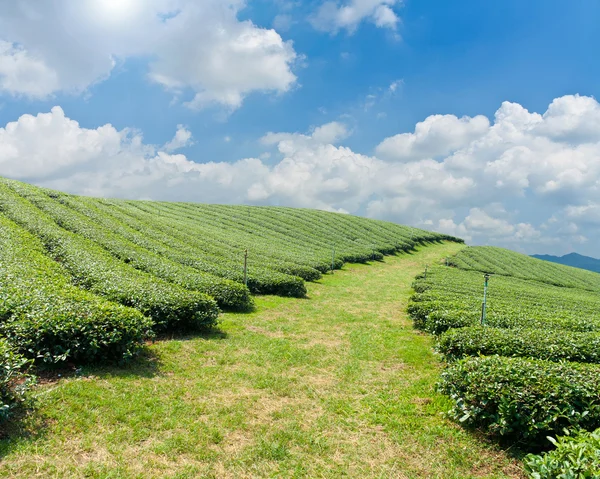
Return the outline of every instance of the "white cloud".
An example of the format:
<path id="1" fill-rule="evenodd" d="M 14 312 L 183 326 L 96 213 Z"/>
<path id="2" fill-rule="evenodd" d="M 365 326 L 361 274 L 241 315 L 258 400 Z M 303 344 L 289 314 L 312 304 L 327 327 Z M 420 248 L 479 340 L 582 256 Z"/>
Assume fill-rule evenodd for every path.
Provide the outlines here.
<path id="1" fill-rule="evenodd" d="M 351 133 L 345 124 L 334 121 L 314 128 L 310 135 L 306 135 L 298 133 L 279 133 L 269 132 L 260 139 L 261 143 L 268 146 L 279 144 L 279 149 L 283 152 L 287 152 L 290 148 L 286 145 L 291 145 L 293 150 L 297 145 L 332 144 L 337 144 L 342 140 L 347 138 Z"/>
<path id="2" fill-rule="evenodd" d="M 400 6 L 402 2 L 399 0 L 351 0 L 341 4 L 337 1 L 329 0 L 320 5 L 317 11 L 311 18 L 311 23 L 317 30 L 336 33 L 343 29 L 352 34 L 363 21 L 368 21 L 380 28 L 387 28 L 395 31 L 400 20 L 393 8 Z"/>
<path id="3" fill-rule="evenodd" d="M 472 237 L 463 223 L 456 224 L 452 218 L 442 218 L 438 220 L 437 225 L 435 225 L 431 221 L 430 225 L 433 229 L 439 232 L 447 234 L 464 239 L 467 243 L 472 241 Z"/>
<path id="4" fill-rule="evenodd" d="M 31 57 L 27 51 L 8 42 L 0 40 L 0 90 L 3 90 L 13 95 L 24 95 L 43 98 L 49 95 L 58 88 L 58 78 L 56 72 L 52 71 L 42 60 Z"/>
<path id="5" fill-rule="evenodd" d="M 350 135 L 346 125 L 338 122 L 331 122 L 314 129 L 311 137 L 316 141 L 325 144 L 329 143 L 336 144 L 345 139 Z"/>
<path id="6" fill-rule="evenodd" d="M 249 21 L 240 22 L 235 17 L 236 10 L 230 6 L 222 6 L 220 1 L 206 1 L 196 3 L 190 2 L 178 15 L 166 22 L 164 34 L 153 48 L 158 52 L 158 59 L 151 64 L 151 78 L 167 87 L 179 88 L 183 86 L 191 87 L 196 93 L 193 99 L 186 104 L 192 108 L 203 108 L 212 104 L 222 104 L 234 109 L 240 106 L 245 96 L 252 91 L 269 91 L 284 92 L 289 90 L 296 79 L 289 66 L 297 59 L 291 43 L 285 43 L 276 31 L 259 28 Z"/>
<path id="7" fill-rule="evenodd" d="M 249 93 L 257 91 L 282 93 L 288 91 L 297 81 L 292 69 L 297 56 L 290 41 L 286 43 L 276 31 L 258 27 L 248 20 L 238 21 L 238 13 L 244 6 L 243 0 L 147 0 L 123 0 L 119 2 L 107 2 L 103 0 L 85 0 L 74 2 L 63 0 L 40 2 L 33 0 L 17 0 L 0 4 L 0 91 L 42 98 L 60 91 L 79 93 L 109 76 L 118 62 L 137 57 L 149 58 L 149 79 L 178 94 L 192 97 L 185 104 L 196 109 L 214 105 L 223 105 L 229 109 L 238 108 Z"/>
<path id="8" fill-rule="evenodd" d="M 364 155 L 339 144 L 351 133 L 344 123 L 334 122 L 313 128 L 307 133 L 267 133 L 260 142 L 273 148 L 272 153 L 231 163 L 221 162 L 197 163 L 166 145 L 161 148 L 144 143 L 139 131 L 117 130 L 110 124 L 86 130 L 57 107 L 36 116 L 26 115 L 0 129 L 0 174 L 71 192 L 91 195 L 227 203 L 278 204 L 356 213 L 451 233 L 479 244 L 498 244 L 530 252 L 566 253 L 573 249 L 598 256 L 597 242 L 591 240 L 600 234 L 600 141 L 589 124 L 599 106 L 595 100 L 570 95 L 556 100 L 553 104 L 561 104 L 566 120 L 561 124 L 558 110 L 551 106 L 545 114 L 531 113 L 518 104 L 503 103 L 491 123 L 483 118 L 430 117 L 423 122 L 431 128 L 415 127 L 415 133 L 405 133 L 404 149 L 389 158 Z M 178 144 L 192 140 L 184 135 Z"/>
<path id="9" fill-rule="evenodd" d="M 202 198 L 206 201 L 227 202 L 242 202 L 247 200 L 246 193 L 248 183 L 264 177 L 266 169 L 259 159 L 244 159 L 234 163 L 194 163 L 181 154 L 173 154 L 143 143 L 140 133 L 129 129 L 119 131 L 109 124 L 93 129 L 82 128 L 76 121 L 67 118 L 60 107 L 54 107 L 51 112 L 34 116 L 26 115 L 0 129 L 0 175 L 29 181 L 63 190 L 89 195 L 171 199 Z"/>
<path id="10" fill-rule="evenodd" d="M 483 116 L 457 118 L 453 115 L 434 115 L 429 117 L 424 121 L 417 124 L 414 133 L 402 133 L 386 139 L 375 149 L 379 155 L 385 158 L 396 161 L 414 161 L 448 154 L 459 149 L 485 134 L 489 126 L 489 121 Z"/>
<path id="11" fill-rule="evenodd" d="M 373 14 L 373 19 L 376 26 L 382 28 L 386 28 L 395 29 L 399 21 L 399 19 L 395 12 L 387 5 L 382 2 L 381 4 L 377 6 Z"/>
<path id="12" fill-rule="evenodd" d="M 166 143 L 163 148 L 166 151 L 170 152 L 189 146 L 193 144 L 192 133 L 183 125 L 178 125 L 176 133 L 172 140 Z"/>
<path id="13" fill-rule="evenodd" d="M 56 176 L 62 176 L 80 168 L 95 168 L 102 165 L 92 163 L 101 162 L 102 157 L 110 158 L 121 153 L 124 145 L 129 142 L 133 146 L 141 148 L 141 139 L 126 130 L 119 132 L 109 124 L 95 129 L 82 129 L 77 122 L 66 117 L 61 107 L 54 107 L 50 113 L 44 113 L 36 116 L 26 115 L 21 116 L 18 121 L 9 123 L 5 127 L 0 129 L 0 167 L 3 175 L 15 178 L 46 178 Z"/>
<path id="14" fill-rule="evenodd" d="M 514 248 L 524 249 L 523 246 L 540 243 L 541 236 L 541 232 L 529 223 L 520 223 L 514 224 L 507 219 L 494 216 L 489 212 L 483 209 L 477 207 L 471 208 L 463 221 L 457 224 L 452 218 L 443 218 L 438 220 L 437 224 L 431 223 L 434 230 L 461 237 L 470 242 L 474 241 L 480 244 L 500 244 Z"/>
<path id="15" fill-rule="evenodd" d="M 589 202 L 589 203 L 582 205 L 570 205 L 565 208 L 563 212 L 566 218 L 574 222 L 569 224 L 571 228 L 575 228 L 575 233 L 577 230 L 577 224 L 600 226 L 600 203 Z M 558 221 L 555 217 L 554 221 Z"/>
<path id="16" fill-rule="evenodd" d="M 498 236 L 507 236 L 515 232 L 515 227 L 509 222 L 503 219 L 493 217 L 483 210 L 479 208 L 472 208 L 464 220 L 465 229 L 474 233 L 492 233 Z"/>
<path id="17" fill-rule="evenodd" d="M 590 97 L 575 95 L 568 95 L 554 100 L 550 105 L 547 111 L 543 116 L 543 120 L 537 128 L 537 132 L 544 134 L 551 139 L 561 141 L 573 143 L 592 142 L 600 141 L 600 105 L 594 98 Z"/>
<path id="18" fill-rule="evenodd" d="M 480 206 L 470 208 L 461 223 L 455 225 L 459 231 L 465 231 L 471 239 L 486 241 L 492 236 L 496 241 L 501 240 L 505 242 L 516 241 L 527 241 L 539 237 L 540 233 L 534 226 L 529 223 L 515 221 L 515 211 L 507 211 L 503 202 L 493 202 L 484 204 Z M 446 220 L 439 220 L 442 223 Z"/>

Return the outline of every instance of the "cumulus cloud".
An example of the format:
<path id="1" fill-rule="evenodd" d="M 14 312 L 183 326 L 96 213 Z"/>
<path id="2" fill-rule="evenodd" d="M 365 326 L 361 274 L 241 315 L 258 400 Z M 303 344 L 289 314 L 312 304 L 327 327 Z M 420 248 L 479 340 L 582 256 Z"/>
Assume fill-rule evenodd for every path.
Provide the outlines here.
<path id="1" fill-rule="evenodd" d="M 343 3 L 336 1 L 329 0 L 321 4 L 317 11 L 311 18 L 311 24 L 318 30 L 334 33 L 344 30 L 352 34 L 362 21 L 368 21 L 380 28 L 384 28 L 395 30 L 400 20 L 393 8 L 401 5 L 401 0 L 353 0 Z"/>
<path id="2" fill-rule="evenodd" d="M 564 217 L 573 222 L 567 223 L 573 232 L 577 232 L 578 230 L 577 224 L 584 225 L 600 226 L 600 203 L 589 202 L 589 203 L 582 205 L 570 205 L 564 208 Z M 555 217 L 552 222 L 558 221 Z"/>
<path id="3" fill-rule="evenodd" d="M 545 135 L 549 138 L 554 140 L 573 143 L 577 143 L 596 142 L 600 141 L 600 105 L 593 97 L 577 96 L 565 96 L 554 100 L 550 105 L 536 129 L 536 132 Z"/>
<path id="4" fill-rule="evenodd" d="M 330 123 L 323 125 L 319 127 L 315 128 L 312 134 L 312 138 L 316 141 L 322 143 L 329 143 L 336 144 L 345 139 L 350 135 L 346 125 L 338 122 L 330 122 Z"/>
<path id="5" fill-rule="evenodd" d="M 260 140 L 262 144 L 267 146 L 279 144 L 279 148 L 283 153 L 287 150 L 293 151 L 300 144 L 304 145 L 327 144 L 336 144 L 350 136 L 351 133 L 346 125 L 342 123 L 334 121 L 314 128 L 311 134 L 307 135 L 299 133 L 280 133 L 270 132 L 263 136 Z M 286 145 L 290 145 L 289 149 Z"/>
<path id="6" fill-rule="evenodd" d="M 352 133 L 342 122 L 332 122 L 303 133 L 270 132 L 259 140 L 272 153 L 230 162 L 198 163 L 182 154 L 176 154 L 174 149 L 192 140 L 185 128 L 180 126 L 173 140 L 163 147 L 147 144 L 136 130 L 117 130 L 111 124 L 92 129 L 83 128 L 58 107 L 36 116 L 26 115 L 0 129 L 0 174 L 75 193 L 104 196 L 227 203 L 276 204 L 355 213 L 450 233 L 478 244 L 503 245 L 529 252 L 566 253 L 573 249 L 597 255 L 595 238 L 600 232 L 600 139 L 591 125 L 600 106 L 593 98 L 574 95 L 557 98 L 544 113 L 529 112 L 519 104 L 503 102 L 491 122 L 482 117 L 461 118 L 433 115 L 416 126 L 413 133 L 400 133 L 400 146 L 386 154 L 364 155 L 340 144 Z"/>
<path id="7" fill-rule="evenodd" d="M 0 89 L 14 95 L 22 95 L 36 97 L 46 97 L 58 88 L 58 78 L 56 72 L 49 68 L 41 59 L 32 57 L 29 52 L 8 42 L 0 40 Z"/>
<path id="8" fill-rule="evenodd" d="M 514 248 L 527 249 L 522 246 L 540 243 L 542 233 L 529 223 L 520 222 L 515 224 L 505 218 L 495 216 L 485 209 L 476 207 L 470 209 L 463 221 L 457 224 L 452 218 L 441 218 L 435 225 L 433 221 L 429 223 L 435 230 L 460 237 L 469 242 L 484 243 L 500 244 Z"/>
<path id="9" fill-rule="evenodd" d="M 33 0 L 16 0 L 0 3 L 0 90 L 11 94 L 42 98 L 60 91 L 80 93 L 95 83 L 106 79 L 117 64 L 130 58 L 149 58 L 149 79 L 182 96 L 192 96 L 185 102 L 188 107 L 198 109 L 213 105 L 223 105 L 229 109 L 238 108 L 249 93 L 257 91 L 287 92 L 297 80 L 292 70 L 297 55 L 291 43 L 284 41 L 275 30 L 258 27 L 248 20 L 239 21 L 238 14 L 245 4 L 240 0 L 123 0 L 119 1 L 85 0 L 74 2 L 63 0 L 40 2 Z"/>
<path id="10" fill-rule="evenodd" d="M 543 114 L 530 112 L 516 103 L 504 102 L 498 110 L 491 125 L 483 118 L 475 123 L 474 118 L 429 117 L 415 128 L 415 133 L 405 133 L 384 140 L 376 149 L 379 156 L 392 162 L 402 162 L 402 168 L 423 173 L 422 178 L 411 177 L 413 192 L 433 181 L 440 189 L 438 193 L 427 192 L 428 196 L 436 199 L 434 208 L 426 206 L 432 212 L 418 215 L 420 219 L 427 218 L 431 228 L 465 237 L 477 243 L 500 244 L 530 252 L 545 251 L 565 254 L 599 233 L 600 224 L 594 224 L 595 212 L 600 210 L 600 127 L 596 121 L 600 106 L 594 98 L 568 95 L 554 100 Z M 378 204 L 377 216 L 384 217 L 397 209 L 397 199 L 388 197 Z M 436 157 L 437 175 L 447 175 L 445 180 L 426 172 L 431 157 Z M 490 205 L 504 204 L 505 209 L 490 211 Z M 436 126 L 431 128 L 419 127 L 427 124 Z M 589 254 L 599 254 L 591 248 Z"/>
<path id="11" fill-rule="evenodd" d="M 178 125 L 176 133 L 172 140 L 166 143 L 163 148 L 166 151 L 170 152 L 189 146 L 193 144 L 192 133 L 183 125 Z"/>
<path id="12" fill-rule="evenodd" d="M 264 177 L 266 169 L 259 159 L 243 159 L 234 163 L 195 163 L 182 154 L 172 154 L 156 146 L 145 144 L 140 133 L 134 130 L 126 129 L 119 131 L 109 124 L 93 129 L 83 128 L 75 121 L 67 117 L 61 107 L 54 107 L 51 112 L 35 115 L 24 115 L 0 129 L 0 174 L 6 176 L 81 194 L 101 196 L 176 199 L 191 199 L 220 202 L 243 202 L 247 200 L 246 192 L 248 183 Z"/>
<path id="13" fill-rule="evenodd" d="M 483 116 L 457 118 L 453 115 L 432 115 L 422 122 L 417 123 L 414 133 L 402 133 L 386 139 L 376 147 L 377 154 L 385 158 L 397 161 L 409 161 L 426 159 L 448 154 L 459 149 L 486 133 L 489 127 L 489 120 Z M 397 87 L 394 82 L 394 92 Z"/>

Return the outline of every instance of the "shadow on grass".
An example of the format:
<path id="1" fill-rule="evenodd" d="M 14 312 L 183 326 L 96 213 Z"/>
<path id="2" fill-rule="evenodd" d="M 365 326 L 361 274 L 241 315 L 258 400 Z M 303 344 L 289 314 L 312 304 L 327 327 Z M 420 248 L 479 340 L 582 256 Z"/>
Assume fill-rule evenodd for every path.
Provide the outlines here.
<path id="1" fill-rule="evenodd" d="M 211 329 L 196 331 L 183 331 L 158 333 L 155 339 L 150 343 L 152 344 L 157 342 L 174 340 L 181 341 L 187 341 L 200 338 L 207 340 L 224 340 L 228 338 L 228 334 L 220 329 L 218 328 L 211 328 Z"/>
<path id="2" fill-rule="evenodd" d="M 509 457 L 519 461 L 522 461 L 525 456 L 530 453 L 539 453 L 550 448 L 550 441 L 547 446 L 541 446 L 538 448 L 527 448 L 524 444 L 517 442 L 513 439 L 491 436 L 484 431 L 476 427 L 472 427 L 461 425 L 458 427 L 460 427 L 476 438 L 477 442 L 488 445 L 490 447 L 496 450 L 501 451 Z"/>
<path id="3" fill-rule="evenodd" d="M 185 341 L 199 338 L 218 341 L 227 339 L 227 334 L 216 327 L 211 330 L 181 333 L 172 333 L 160 335 L 144 346 L 138 356 L 132 360 L 123 364 L 116 363 L 79 365 L 74 363 L 65 363 L 53 366 L 40 364 L 31 371 L 37 378 L 37 386 L 33 387 L 29 402 L 14 412 L 10 419 L 0 423 L 0 460 L 7 454 L 17 448 L 21 443 L 37 441 L 45 437 L 52 419 L 45 416 L 39 409 L 39 403 L 48 392 L 55 388 L 60 387 L 59 381 L 66 379 L 71 380 L 92 380 L 118 378 L 122 379 L 151 378 L 161 375 L 162 363 L 160 355 L 149 346 L 154 343 L 172 340 Z"/>
<path id="4" fill-rule="evenodd" d="M 0 423 L 0 460 L 2 460 L 5 456 L 24 442 L 30 442 L 42 439 L 46 436 L 50 420 L 35 410 L 35 406 L 32 400 L 32 404 L 20 408 L 14 412 L 11 418 Z"/>
<path id="5" fill-rule="evenodd" d="M 221 311 L 224 313 L 232 313 L 244 315 L 247 314 L 251 314 L 257 311 L 257 308 L 255 304 L 253 304 L 249 307 L 245 308 L 235 308 L 221 307 Z M 253 293 L 253 297 L 260 296 L 254 294 Z"/>
<path id="6" fill-rule="evenodd" d="M 76 369 L 74 376 L 102 378 L 102 379 L 115 378 L 151 378 L 160 375 L 161 367 L 162 363 L 159 355 L 148 347 L 144 347 L 140 353 L 135 359 L 123 364 L 110 364 L 86 365 Z"/>
<path id="7" fill-rule="evenodd" d="M 95 364 L 96 363 L 87 364 L 68 362 L 55 365 L 38 364 L 30 371 L 36 376 L 38 385 L 43 385 L 52 384 L 64 379 L 83 378 L 92 376 L 97 377 L 141 377 L 150 378 L 159 374 L 161 365 L 160 357 L 146 345 L 142 347 L 140 351 L 136 357 L 126 362 L 119 362 L 115 361 Z"/>

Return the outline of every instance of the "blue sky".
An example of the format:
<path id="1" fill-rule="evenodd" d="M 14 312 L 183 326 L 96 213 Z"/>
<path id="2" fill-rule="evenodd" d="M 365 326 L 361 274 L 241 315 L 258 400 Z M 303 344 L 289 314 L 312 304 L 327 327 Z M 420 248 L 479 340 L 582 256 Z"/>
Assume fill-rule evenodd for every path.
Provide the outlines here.
<path id="1" fill-rule="evenodd" d="M 18 0 L 0 7 L 0 127 L 19 120 L 18 133 L 0 130 L 0 174 L 84 194 L 196 201 L 307 206 L 366 215 L 459 234 L 476 243 L 500 244 L 530 252 L 564 253 L 574 249 L 600 256 L 593 239 L 600 223 L 600 199 L 596 175 L 600 137 L 599 94 L 600 63 L 594 59 L 600 43 L 600 3 L 594 0 L 505 2 L 421 0 L 258 1 L 174 0 L 86 0 L 82 2 Z M 518 124 L 519 138 L 493 119 L 505 101 L 520 106 L 531 116 L 525 121 L 518 109 L 511 108 L 506 124 Z M 416 124 L 448 114 L 417 139 Z M 180 125 L 188 140 L 166 147 Z M 43 145 L 59 159 L 44 159 L 34 145 Z M 505 150 L 491 145 L 500 130 Z M 33 115 L 35 125 L 25 129 L 24 114 Z M 554 100 L 559 100 L 551 113 L 540 119 Z M 490 126 L 476 122 L 480 115 L 489 118 Z M 469 165 L 456 159 L 469 154 Z M 374 186 L 364 186 L 365 174 Z"/>

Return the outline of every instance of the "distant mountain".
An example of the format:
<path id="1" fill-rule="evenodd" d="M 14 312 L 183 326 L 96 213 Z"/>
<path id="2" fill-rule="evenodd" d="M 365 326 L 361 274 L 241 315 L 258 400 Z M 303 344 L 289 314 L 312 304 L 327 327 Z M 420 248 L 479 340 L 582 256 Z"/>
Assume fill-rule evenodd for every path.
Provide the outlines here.
<path id="1" fill-rule="evenodd" d="M 543 260 L 588 270 L 591 271 L 600 273 L 600 259 L 586 256 L 575 253 L 571 253 L 560 257 L 549 255 L 531 255 L 532 257 Z"/>

